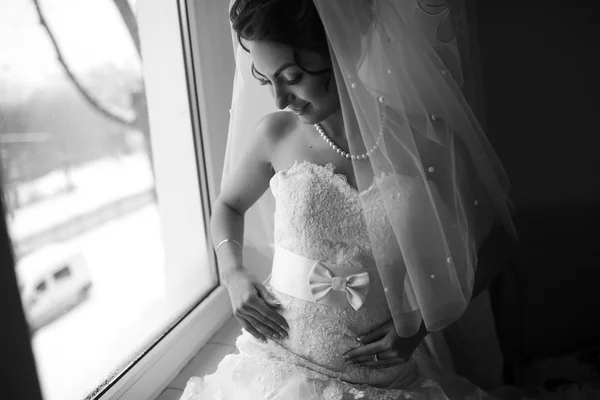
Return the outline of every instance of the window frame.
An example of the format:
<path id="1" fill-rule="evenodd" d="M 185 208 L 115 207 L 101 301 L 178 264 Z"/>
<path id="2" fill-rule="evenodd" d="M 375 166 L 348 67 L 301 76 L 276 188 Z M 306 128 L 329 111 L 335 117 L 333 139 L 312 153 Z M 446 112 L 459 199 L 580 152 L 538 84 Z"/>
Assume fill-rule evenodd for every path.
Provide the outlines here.
<path id="1" fill-rule="evenodd" d="M 147 90 L 149 109 L 159 109 L 163 112 L 170 112 L 172 118 L 186 119 L 185 125 L 189 124 L 188 134 L 193 137 L 196 157 L 196 172 L 199 178 L 199 192 L 205 224 L 207 260 L 217 273 L 217 287 L 169 330 L 134 364 L 96 398 L 101 400 L 157 398 L 189 362 L 232 315 L 228 292 L 218 279 L 218 268 L 209 237 L 209 225 L 210 207 L 219 189 L 227 135 L 217 133 L 226 132 L 229 121 L 228 111 L 231 100 L 231 90 L 222 88 L 223 81 L 229 81 L 232 88 L 234 67 L 233 50 L 230 55 L 229 73 L 219 74 L 219 79 L 214 79 L 214 72 L 223 72 L 223 48 L 231 49 L 231 35 L 221 36 L 222 42 L 215 46 L 215 28 L 229 32 L 228 24 L 215 25 L 214 11 L 228 8 L 221 0 L 207 0 L 199 3 L 183 0 L 168 2 L 161 0 L 140 0 L 137 7 L 139 31 L 143 55 L 152 53 L 162 62 L 143 65 L 145 82 L 155 82 L 168 76 L 169 86 L 178 86 L 178 92 L 187 94 L 185 99 L 168 96 L 162 91 Z M 159 35 L 169 35 L 171 39 L 166 46 L 155 45 L 158 25 L 161 29 Z M 150 128 L 160 130 L 154 123 L 150 114 Z M 202 45 L 198 43 L 197 38 L 206 38 Z M 222 95 L 215 99 L 214 93 L 219 90 Z M 187 112 L 183 111 L 182 105 L 185 100 Z M 179 100 L 180 109 L 175 104 Z"/>

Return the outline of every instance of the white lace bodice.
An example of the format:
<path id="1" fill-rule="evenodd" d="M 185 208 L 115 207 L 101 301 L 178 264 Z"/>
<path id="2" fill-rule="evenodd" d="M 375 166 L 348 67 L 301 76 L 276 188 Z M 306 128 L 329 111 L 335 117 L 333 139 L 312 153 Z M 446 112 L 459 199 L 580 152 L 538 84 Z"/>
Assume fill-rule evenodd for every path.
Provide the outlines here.
<path id="1" fill-rule="evenodd" d="M 274 228 L 274 244 L 311 259 L 316 259 L 334 263 L 355 262 L 361 265 L 374 266 L 372 243 L 381 243 L 385 237 L 370 239 L 367 228 L 368 221 L 372 234 L 386 236 L 390 234 L 389 225 L 386 221 L 380 194 L 375 184 L 360 193 L 349 184 L 345 176 L 334 172 L 333 164 L 322 166 L 305 161 L 295 163 L 289 170 L 278 172 L 271 180 L 271 189 L 276 201 Z M 365 215 L 370 219 L 365 222 Z"/>
<path id="2" fill-rule="evenodd" d="M 296 163 L 288 170 L 277 173 L 270 182 L 276 205 L 274 231 L 275 244 L 287 250 L 311 259 L 361 266 L 374 267 L 373 251 L 365 217 L 369 218 L 370 228 L 375 235 L 387 235 L 389 226 L 383 218 L 381 195 L 374 184 L 365 191 L 359 192 L 348 184 L 345 176 L 334 172 L 334 165 L 321 166 L 305 161 Z M 345 365 L 340 355 L 357 344 L 355 338 L 370 331 L 390 319 L 391 315 L 388 307 L 370 308 L 365 306 L 356 311 L 352 309 L 342 309 L 305 301 L 283 294 L 270 287 L 282 304 L 282 314 L 290 326 L 290 338 L 268 344 L 274 353 L 286 359 L 295 358 L 292 362 L 329 375 L 334 374 L 345 380 L 355 382 L 370 382 L 375 385 L 386 385 L 409 372 L 410 367 L 404 366 L 382 370 L 373 370 Z M 380 229 L 372 229 L 377 223 Z"/>

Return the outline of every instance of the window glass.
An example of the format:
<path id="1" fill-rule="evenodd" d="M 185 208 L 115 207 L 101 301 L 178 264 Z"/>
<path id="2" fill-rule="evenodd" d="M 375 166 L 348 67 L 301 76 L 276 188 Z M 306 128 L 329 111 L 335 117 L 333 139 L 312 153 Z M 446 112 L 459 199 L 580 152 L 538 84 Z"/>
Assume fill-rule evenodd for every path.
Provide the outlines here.
<path id="1" fill-rule="evenodd" d="M 168 207 L 163 204 L 155 182 L 157 171 L 153 158 L 165 149 L 152 147 L 155 135 L 193 135 L 189 132 L 151 132 L 147 107 L 134 2 L 123 0 L 0 0 L 0 153 L 4 186 L 2 190 L 8 209 L 7 221 L 17 260 L 17 276 L 43 393 L 46 400 L 78 400 L 91 397 L 126 369 L 191 308 L 204 298 L 219 282 L 207 256 L 205 225 L 200 221 L 189 239 L 189 230 L 180 239 L 174 229 L 166 238 L 164 226 Z M 178 245 L 187 246 L 185 254 L 193 254 L 189 263 L 169 264 L 166 253 L 179 253 Z M 191 156 L 193 163 L 202 163 L 192 148 L 174 151 L 180 159 Z M 175 172 L 162 171 L 174 180 L 184 179 Z M 190 188 L 205 183 L 189 181 Z"/>

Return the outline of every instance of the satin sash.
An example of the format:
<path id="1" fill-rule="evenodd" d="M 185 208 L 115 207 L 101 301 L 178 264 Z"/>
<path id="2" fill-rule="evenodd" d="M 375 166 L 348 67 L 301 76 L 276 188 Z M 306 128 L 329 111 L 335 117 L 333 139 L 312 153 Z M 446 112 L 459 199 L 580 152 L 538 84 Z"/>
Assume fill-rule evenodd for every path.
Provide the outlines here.
<path id="1" fill-rule="evenodd" d="M 376 268 L 360 268 L 346 264 L 335 264 L 309 259 L 276 246 L 274 256 L 270 282 L 271 286 L 280 292 L 302 300 L 326 305 L 337 308 L 351 308 L 358 310 L 365 306 L 370 307 L 387 306 L 384 290 Z"/>

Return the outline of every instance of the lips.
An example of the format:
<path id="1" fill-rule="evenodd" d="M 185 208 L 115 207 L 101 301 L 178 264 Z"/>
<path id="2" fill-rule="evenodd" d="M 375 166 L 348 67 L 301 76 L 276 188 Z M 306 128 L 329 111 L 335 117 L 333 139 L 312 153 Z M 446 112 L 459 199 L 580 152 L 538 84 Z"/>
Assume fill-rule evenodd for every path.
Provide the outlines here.
<path id="1" fill-rule="evenodd" d="M 310 103 L 307 103 L 306 105 L 301 108 L 290 108 L 290 109 L 294 114 L 298 115 L 303 113 L 303 111 L 307 108 Z"/>

